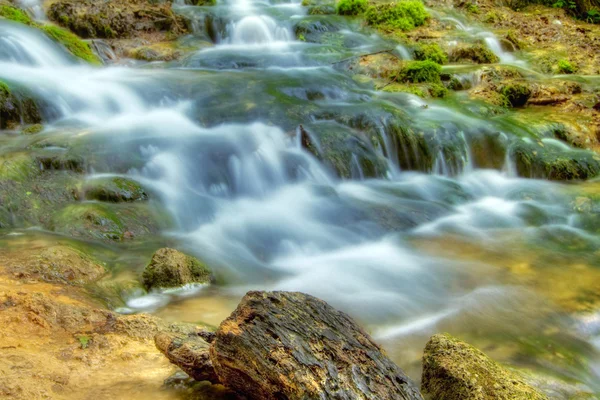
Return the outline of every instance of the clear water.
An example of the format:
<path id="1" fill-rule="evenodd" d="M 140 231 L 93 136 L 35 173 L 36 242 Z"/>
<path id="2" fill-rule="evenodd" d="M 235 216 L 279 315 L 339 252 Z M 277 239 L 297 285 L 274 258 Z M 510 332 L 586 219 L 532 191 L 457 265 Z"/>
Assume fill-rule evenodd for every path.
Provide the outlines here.
<path id="1" fill-rule="evenodd" d="M 294 25 L 309 18 L 297 3 L 274 4 L 241 0 L 208 8 L 177 5 L 177 11 L 196 19 L 196 37 L 206 37 L 206 13 L 212 14 L 215 46 L 198 50 L 182 61 L 152 68 L 92 67 L 80 64 L 36 31 L 0 21 L 0 78 L 45 100 L 46 130 L 27 145 L 67 142 L 71 146 L 87 145 L 94 156 L 89 173 L 130 176 L 155 191 L 176 222 L 176 228 L 163 234 L 211 264 L 220 283 L 212 288 L 190 288 L 174 293 L 158 293 L 127 299 L 126 312 L 149 311 L 171 320 L 202 321 L 216 326 L 235 306 L 239 297 L 249 289 L 302 291 L 321 297 L 361 321 L 410 375 L 418 380 L 422 347 L 431 334 L 446 330 L 474 343 L 502 362 L 563 379 L 600 394 L 599 317 L 596 299 L 600 274 L 600 227 L 596 208 L 585 214 L 572 207 L 578 198 L 598 198 L 600 182 L 565 184 L 516 177 L 508 148 L 533 134 L 529 128 L 481 116 L 468 107 L 430 102 L 408 95 L 380 93 L 356 81 L 343 71 L 344 59 L 395 46 L 337 16 L 322 17 L 334 22 L 332 41 L 323 44 L 307 43 L 294 39 Z M 300 123 L 318 143 L 335 131 L 359 143 L 347 163 L 348 179 L 338 179 L 331 169 L 302 147 Z M 398 142 L 392 127 L 399 125 L 430 134 L 430 166 L 414 144 Z M 488 138 L 507 153 L 493 169 L 478 169 L 475 143 Z M 386 172 L 371 180 L 360 160 L 365 152 L 382 161 Z M 573 151 L 548 140 L 559 151 Z"/>

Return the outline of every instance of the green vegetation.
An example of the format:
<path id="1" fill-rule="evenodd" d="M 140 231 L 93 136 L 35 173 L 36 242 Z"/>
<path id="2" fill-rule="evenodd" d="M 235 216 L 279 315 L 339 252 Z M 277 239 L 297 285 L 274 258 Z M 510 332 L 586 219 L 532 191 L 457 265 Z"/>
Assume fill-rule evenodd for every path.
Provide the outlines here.
<path id="1" fill-rule="evenodd" d="M 60 43 L 70 52 L 77 57 L 92 64 L 99 64 L 101 63 L 99 59 L 92 51 L 89 45 L 74 34 L 67 30 L 54 25 L 43 25 L 41 28 L 46 34 L 54 40 Z"/>
<path id="2" fill-rule="evenodd" d="M 430 44 L 424 44 L 419 46 L 415 51 L 415 59 L 423 61 L 428 60 L 442 65 L 448 62 L 448 58 L 444 51 L 440 47 L 437 43 L 432 43 Z"/>
<path id="3" fill-rule="evenodd" d="M 447 96 L 448 94 L 448 89 L 441 84 L 435 83 L 431 83 L 428 88 L 429 92 L 430 95 L 435 98 L 443 98 Z"/>
<path id="4" fill-rule="evenodd" d="M 568 60 L 562 59 L 560 60 L 559 60 L 557 64 L 558 72 L 561 73 L 568 74 L 572 74 L 575 72 L 575 68 Z"/>
<path id="5" fill-rule="evenodd" d="M 337 5 L 337 13 L 341 15 L 358 15 L 364 13 L 367 9 L 368 4 L 367 0 L 340 0 Z"/>
<path id="6" fill-rule="evenodd" d="M 88 346 L 91 339 L 89 336 L 85 335 L 79 335 L 77 338 L 81 346 L 81 349 L 86 349 Z"/>
<path id="7" fill-rule="evenodd" d="M 423 61 L 414 61 L 406 63 L 397 73 L 394 77 L 395 80 L 399 82 L 406 82 L 419 83 L 424 82 L 437 83 L 441 83 L 441 66 L 433 61 L 427 60 Z"/>
<path id="8" fill-rule="evenodd" d="M 34 125 L 30 125 L 22 129 L 21 133 L 27 135 L 35 134 L 40 133 L 43 129 L 43 125 L 41 124 L 32 124 Z"/>
<path id="9" fill-rule="evenodd" d="M 24 24 L 42 30 L 52 39 L 60 43 L 73 55 L 83 60 L 92 64 L 101 64 L 100 60 L 92 51 L 89 45 L 76 35 L 67 30 L 54 25 L 49 24 L 41 25 L 32 21 L 30 17 L 23 11 L 17 8 L 4 5 L 0 5 L 0 16 L 10 20 Z"/>
<path id="10" fill-rule="evenodd" d="M 471 61 L 478 64 L 486 64 L 497 63 L 499 60 L 497 56 L 490 50 L 482 44 L 478 43 L 473 45 L 467 46 L 462 46 L 455 49 L 451 52 L 449 59 L 454 62 L 463 61 Z"/>
<path id="11" fill-rule="evenodd" d="M 505 97 L 512 107 L 520 107 L 524 106 L 531 95 L 531 91 L 528 86 L 520 83 L 509 83 L 501 88 L 499 92 Z"/>
<path id="12" fill-rule="evenodd" d="M 480 11 L 478 6 L 477 5 L 473 3 L 469 3 L 466 8 L 466 10 L 470 13 L 475 14 L 479 14 Z"/>
<path id="13" fill-rule="evenodd" d="M 404 0 L 397 3 L 385 4 L 380 4 L 369 7 L 366 12 L 365 17 L 368 24 L 386 30 L 392 30 L 399 29 L 403 31 L 408 31 L 424 24 L 428 16 L 423 4 L 420 0 Z"/>
<path id="14" fill-rule="evenodd" d="M 0 100 L 4 101 L 11 93 L 10 89 L 6 83 L 2 81 L 0 81 Z"/>
<path id="15" fill-rule="evenodd" d="M 30 25 L 33 23 L 30 17 L 23 11 L 17 8 L 5 5 L 0 5 L 0 16 L 10 20 L 28 25 Z"/>

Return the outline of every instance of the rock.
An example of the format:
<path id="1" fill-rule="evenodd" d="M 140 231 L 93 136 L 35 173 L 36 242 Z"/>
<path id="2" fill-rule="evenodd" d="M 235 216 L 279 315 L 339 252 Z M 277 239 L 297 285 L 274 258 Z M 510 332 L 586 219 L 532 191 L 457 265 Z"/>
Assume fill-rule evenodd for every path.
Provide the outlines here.
<path id="1" fill-rule="evenodd" d="M 518 375 L 504 368 L 477 349 L 447 334 L 439 334 L 433 336 L 426 345 L 423 360 L 423 370 L 421 388 L 424 393 L 437 400 L 485 400 L 489 399 L 536 400 L 548 399 L 546 395 L 540 393 L 530 386 Z"/>
<path id="2" fill-rule="evenodd" d="M 161 230 L 169 226 L 170 222 L 168 215 L 156 205 L 143 202 L 125 203 L 121 204 L 90 202 L 83 202 L 66 205 L 63 209 L 53 213 L 47 225 L 51 230 L 72 236 L 105 240 L 110 241 L 119 241 L 157 233 Z"/>
<path id="3" fill-rule="evenodd" d="M 209 353 L 209 344 L 196 334 L 159 333 L 155 338 L 156 347 L 174 364 L 178 366 L 191 377 L 198 381 L 209 381 L 213 383 L 219 383 L 219 379 L 215 372 Z"/>
<path id="4" fill-rule="evenodd" d="M 101 2 L 89 0 L 59 0 L 51 4 L 48 10 L 48 17 L 58 23 L 84 38 L 122 38 L 133 37 L 140 33 L 172 32 L 176 35 L 187 31 L 185 20 L 181 17 L 174 14 L 171 9 L 170 3 L 154 3 L 144 0 L 129 1 L 121 0 L 115 0 L 107 2 Z"/>
<path id="5" fill-rule="evenodd" d="M 455 48 L 449 53 L 449 62 L 473 62 L 477 64 L 490 64 L 499 62 L 499 58 L 495 54 L 482 44 L 474 44 L 476 45 L 463 46 L 459 46 Z"/>
<path id="6" fill-rule="evenodd" d="M 94 200 L 118 203 L 121 202 L 130 202 L 142 200 L 146 200 L 148 196 L 142 187 L 136 182 L 130 179 L 118 177 L 114 177 L 112 178 L 103 178 L 90 180 L 84 185 L 83 190 L 85 194 L 85 198 L 89 200 Z"/>
<path id="7" fill-rule="evenodd" d="M 143 282 L 147 289 L 177 287 L 192 283 L 200 283 L 205 284 L 210 282 L 211 278 L 211 271 L 201 262 L 195 258 L 170 248 L 162 248 L 155 252 L 150 262 L 143 272 Z"/>
<path id="8" fill-rule="evenodd" d="M 221 323 L 209 352 L 219 379 L 232 389 L 252 399 L 276 400 L 288 399 L 422 399 L 418 389 L 406 375 L 384 354 L 379 346 L 347 315 L 333 308 L 323 301 L 306 294 L 294 292 L 248 292 L 231 316 Z"/>
<path id="9" fill-rule="evenodd" d="M 22 123 L 33 124 L 41 122 L 41 116 L 37 105 L 34 100 L 27 95 L 18 91 L 12 89 L 7 84 L 0 80 L 0 129 L 4 129 L 11 128 Z"/>
<path id="10" fill-rule="evenodd" d="M 35 256 L 30 259 L 23 262 L 11 263 L 7 263 L 8 269 L 11 272 L 17 277 L 22 278 L 37 278 L 49 282 L 55 282 L 78 286 L 84 285 L 98 280 L 106 273 L 105 268 L 94 258 L 85 254 L 80 251 L 65 245 L 56 245 L 44 249 Z"/>

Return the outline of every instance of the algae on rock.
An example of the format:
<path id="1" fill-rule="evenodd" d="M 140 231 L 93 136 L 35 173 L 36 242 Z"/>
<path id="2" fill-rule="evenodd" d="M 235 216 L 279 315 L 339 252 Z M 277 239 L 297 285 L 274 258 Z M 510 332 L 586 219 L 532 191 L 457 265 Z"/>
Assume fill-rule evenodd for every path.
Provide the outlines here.
<path id="1" fill-rule="evenodd" d="M 177 287 L 193 283 L 208 284 L 211 280 L 211 272 L 206 265 L 194 257 L 190 256 L 171 248 L 162 248 L 155 252 L 150 262 L 146 267 L 143 273 L 142 279 L 144 284 L 147 289 L 158 288 L 168 288 Z"/>
<path id="2" fill-rule="evenodd" d="M 423 359 L 423 370 L 421 388 L 424 394 L 429 395 L 434 399 L 441 400 L 548 400 L 548 397 L 527 384 L 520 376 L 492 360 L 479 350 L 447 334 L 439 334 L 431 337 L 425 348 Z"/>

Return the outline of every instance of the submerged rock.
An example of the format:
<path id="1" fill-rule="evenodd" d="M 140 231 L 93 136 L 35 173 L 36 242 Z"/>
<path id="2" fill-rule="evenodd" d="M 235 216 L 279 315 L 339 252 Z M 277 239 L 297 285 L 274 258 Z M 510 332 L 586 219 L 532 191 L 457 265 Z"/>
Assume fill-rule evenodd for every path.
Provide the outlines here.
<path id="1" fill-rule="evenodd" d="M 479 350 L 447 334 L 439 334 L 433 336 L 426 345 L 423 361 L 423 370 L 421 388 L 424 393 L 437 400 L 475 400 L 500 399 L 523 400 L 540 400 L 548 398 L 530 386 L 518 375 L 504 368 L 492 360 Z"/>
<path id="2" fill-rule="evenodd" d="M 306 294 L 294 292 L 248 292 L 231 316 L 221 323 L 209 352 L 220 382 L 252 399 L 422 399 L 418 389 L 402 370 L 391 361 L 364 331 L 349 317 L 321 300 Z"/>
<path id="3" fill-rule="evenodd" d="M 118 203 L 119 202 L 131 202 L 141 200 L 146 200 L 148 196 L 144 189 L 136 182 L 130 179 L 118 177 L 111 178 L 106 178 L 96 179 L 89 181 L 84 185 L 83 190 L 85 194 L 85 198 L 89 200 L 95 200 Z"/>
<path id="4" fill-rule="evenodd" d="M 171 248 L 162 248 L 155 252 L 150 262 L 143 273 L 143 282 L 147 289 L 156 288 L 164 288 L 177 287 L 192 283 L 198 283 L 205 284 L 211 282 L 211 272 L 204 264 L 197 259 Z"/>

